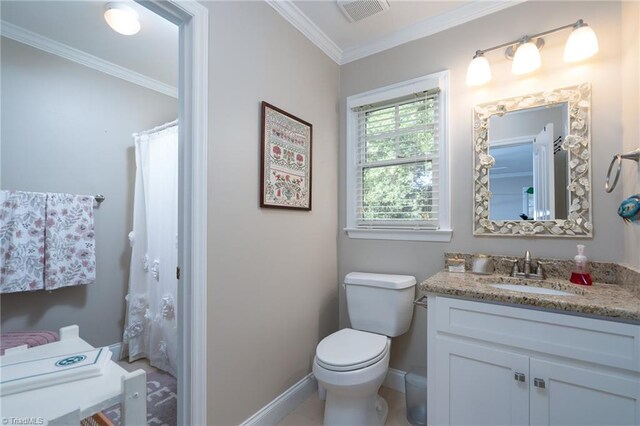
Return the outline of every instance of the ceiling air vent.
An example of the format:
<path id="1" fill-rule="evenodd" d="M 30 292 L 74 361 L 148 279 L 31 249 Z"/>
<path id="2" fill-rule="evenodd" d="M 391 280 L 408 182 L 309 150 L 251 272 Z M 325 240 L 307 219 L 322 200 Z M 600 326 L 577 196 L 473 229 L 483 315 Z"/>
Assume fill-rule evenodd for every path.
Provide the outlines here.
<path id="1" fill-rule="evenodd" d="M 350 22 L 356 22 L 364 19 L 387 10 L 389 9 L 389 4 L 387 0 L 337 0 L 337 3 L 341 10 Z"/>

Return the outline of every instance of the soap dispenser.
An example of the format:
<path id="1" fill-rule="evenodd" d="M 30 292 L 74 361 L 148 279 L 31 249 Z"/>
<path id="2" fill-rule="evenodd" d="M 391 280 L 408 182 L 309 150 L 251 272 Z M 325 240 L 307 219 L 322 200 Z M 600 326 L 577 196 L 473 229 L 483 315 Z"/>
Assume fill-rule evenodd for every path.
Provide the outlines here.
<path id="1" fill-rule="evenodd" d="M 571 283 L 582 285 L 592 285 L 592 280 L 588 270 L 587 258 L 584 254 L 584 245 L 577 245 L 578 254 L 574 257 L 575 263 L 570 279 Z"/>

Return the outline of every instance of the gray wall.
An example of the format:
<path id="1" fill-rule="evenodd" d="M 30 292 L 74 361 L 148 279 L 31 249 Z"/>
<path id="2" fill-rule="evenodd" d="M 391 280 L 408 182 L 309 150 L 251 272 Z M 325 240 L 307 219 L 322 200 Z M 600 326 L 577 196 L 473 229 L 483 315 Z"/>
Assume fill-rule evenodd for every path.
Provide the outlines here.
<path id="1" fill-rule="evenodd" d="M 209 92 L 209 184 L 208 371 L 208 423 L 212 425 L 230 425 L 242 422 L 310 372 L 317 342 L 338 328 L 336 229 L 337 225 L 338 94 L 339 67 L 263 1 L 257 2 L 205 2 L 210 11 Z M 262 99 L 313 124 L 313 210 L 309 212 L 259 208 L 260 130 L 260 103 Z"/>
<path id="2" fill-rule="evenodd" d="M 1 179 L 2 189 L 89 194 L 104 194 L 107 200 L 95 212 L 97 267 L 97 281 L 92 285 L 64 288 L 50 292 L 42 291 L 1 295 L 1 323 L 3 331 L 46 329 L 53 330 L 74 323 L 80 326 L 81 336 L 93 345 L 108 345 L 121 341 L 124 316 L 124 298 L 127 288 L 130 251 L 127 236 L 132 227 L 133 187 L 135 168 L 132 133 L 175 119 L 177 115 L 177 100 L 2 37 L 1 54 L 2 125 Z"/>
<path id="3" fill-rule="evenodd" d="M 518 220 L 520 214 L 528 212 L 523 209 L 523 188 L 533 186 L 533 175 L 529 176 L 505 177 L 492 177 L 490 183 L 492 196 L 490 200 L 490 216 L 492 220 Z"/>
<path id="4" fill-rule="evenodd" d="M 640 149 L 640 2 L 625 2 L 623 5 L 622 40 L 624 40 L 623 55 L 623 80 L 625 87 L 622 99 L 623 103 L 623 151 L 627 152 Z M 640 269 L 640 223 L 625 226 L 624 239 L 625 254 L 624 261 L 627 265 Z M 640 194 L 640 163 L 634 165 L 631 161 L 625 161 L 623 167 L 622 192 L 618 192 L 621 200 L 633 194 Z"/>
<path id="5" fill-rule="evenodd" d="M 420 281 L 442 269 L 444 251 L 480 252 L 522 256 L 527 248 L 535 256 L 554 256 L 567 258 L 573 255 L 576 243 L 585 243 L 588 256 L 597 260 L 621 261 L 624 257 L 622 240 L 624 225 L 616 214 L 620 197 L 604 194 L 603 181 L 611 156 L 622 148 L 622 90 L 621 75 L 622 48 L 627 43 L 621 37 L 621 4 L 610 2 L 527 2 L 434 35 L 414 41 L 343 66 L 341 70 L 341 124 L 339 229 L 345 228 L 345 123 L 345 100 L 347 96 L 446 69 L 450 69 L 450 139 L 452 214 L 453 237 L 450 244 L 421 242 L 385 241 L 349 239 L 341 230 L 338 242 L 339 280 L 351 271 L 362 271 L 412 274 Z M 472 236 L 472 105 L 485 102 L 585 82 L 592 82 L 593 166 L 592 170 L 594 238 L 586 240 L 563 239 L 476 237 Z M 542 52 L 543 68 L 530 76 L 516 77 L 510 73 L 511 62 L 505 59 L 501 51 L 487 54 L 494 76 L 492 82 L 479 88 L 468 88 L 465 84 L 466 70 L 475 50 L 497 45 L 526 34 L 532 34 L 572 22 L 581 17 L 594 28 L 599 38 L 600 53 L 584 63 L 570 66 L 563 63 L 562 54 L 568 32 L 545 36 L 546 46 Z M 426 365 L 426 311 L 417 308 L 410 333 L 393 340 L 391 367 L 407 370 L 414 365 Z M 340 326 L 348 326 L 348 320 L 344 298 L 341 291 Z"/>

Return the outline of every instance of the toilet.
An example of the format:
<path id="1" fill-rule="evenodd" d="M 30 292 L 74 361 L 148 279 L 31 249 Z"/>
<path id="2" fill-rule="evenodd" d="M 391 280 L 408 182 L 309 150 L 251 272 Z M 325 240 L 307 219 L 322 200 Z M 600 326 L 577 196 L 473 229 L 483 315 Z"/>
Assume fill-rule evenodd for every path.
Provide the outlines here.
<path id="1" fill-rule="evenodd" d="M 324 421 L 324 425 L 340 425 L 361 426 L 384 425 L 388 412 L 388 406 L 385 400 L 377 394 L 386 376 L 389 365 L 391 338 L 403 334 L 409 329 L 413 313 L 414 288 L 417 280 L 412 276 L 353 272 L 346 275 L 344 282 L 348 312 L 352 327 L 340 330 L 324 338 L 317 346 L 313 367 L 313 372 L 319 384 L 321 397 L 326 391 Z"/>

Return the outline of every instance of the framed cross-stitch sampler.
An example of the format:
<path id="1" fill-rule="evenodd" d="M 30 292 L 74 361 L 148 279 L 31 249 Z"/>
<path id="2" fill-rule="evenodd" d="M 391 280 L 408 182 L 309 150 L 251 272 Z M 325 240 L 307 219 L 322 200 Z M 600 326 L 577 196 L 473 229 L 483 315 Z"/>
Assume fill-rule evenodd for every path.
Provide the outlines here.
<path id="1" fill-rule="evenodd" d="M 262 101 L 262 149 L 260 206 L 267 208 L 280 208 L 306 210 L 311 210 L 312 198 L 312 125 L 305 121 L 268 103 Z"/>

